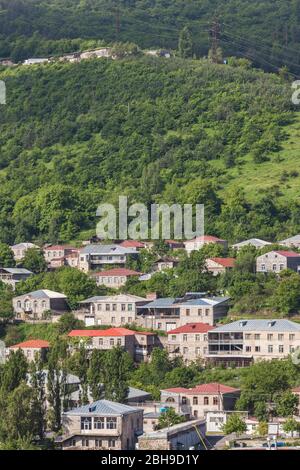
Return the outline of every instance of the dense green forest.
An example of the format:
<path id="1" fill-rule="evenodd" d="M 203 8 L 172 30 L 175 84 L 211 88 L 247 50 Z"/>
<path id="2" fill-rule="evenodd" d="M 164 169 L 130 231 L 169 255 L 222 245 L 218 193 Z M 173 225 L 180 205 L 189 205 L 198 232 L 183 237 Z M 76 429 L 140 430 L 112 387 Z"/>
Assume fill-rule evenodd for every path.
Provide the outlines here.
<path id="1" fill-rule="evenodd" d="M 53 64 L 35 67 L 20 67 L 0 73 L 7 86 L 7 105 L 1 107 L 0 124 L 0 231 L 1 241 L 8 242 L 27 239 L 54 241 L 78 238 L 80 231 L 95 228 L 95 212 L 98 204 L 104 201 L 116 202 L 120 194 L 128 195 L 131 201 L 179 203 L 206 203 L 206 230 L 232 240 L 253 235 L 269 238 L 281 237 L 300 228 L 299 221 L 300 206 L 295 195 L 294 203 L 284 201 L 276 184 L 256 194 L 254 201 L 248 201 L 240 184 L 224 194 L 231 179 L 230 172 L 250 160 L 256 167 L 277 159 L 277 154 L 286 135 L 287 126 L 293 119 L 290 98 L 290 84 L 281 77 L 250 69 L 247 63 L 236 66 L 210 64 L 207 60 L 137 58 L 118 60 L 92 60 L 74 64 Z M 295 171 L 287 179 L 296 178 L 299 174 Z M 242 186 L 249 185 L 246 179 Z"/>
<path id="2" fill-rule="evenodd" d="M 296 74 L 300 74 L 300 0 L 263 0 L 258 1 L 248 0 L 0 0 L 0 57 L 10 56 L 17 60 L 22 60 L 32 55 L 53 54 L 81 48 L 81 40 L 98 39 L 109 42 L 117 40 L 135 42 L 142 48 L 157 47 L 177 48 L 179 32 L 187 24 L 192 32 L 195 53 L 198 58 L 207 55 L 213 18 L 217 15 L 221 26 L 219 37 L 223 48 L 226 54 L 247 57 L 265 69 L 275 71 L 283 65 L 287 65 Z"/>

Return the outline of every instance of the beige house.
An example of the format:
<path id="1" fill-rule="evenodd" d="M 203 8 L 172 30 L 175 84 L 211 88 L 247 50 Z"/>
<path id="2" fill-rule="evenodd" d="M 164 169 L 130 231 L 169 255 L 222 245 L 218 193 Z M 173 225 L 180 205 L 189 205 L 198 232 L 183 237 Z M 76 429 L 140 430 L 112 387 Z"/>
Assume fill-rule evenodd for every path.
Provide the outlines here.
<path id="1" fill-rule="evenodd" d="M 209 383 L 207 384 L 202 384 L 189 389 L 182 387 L 169 388 L 161 391 L 161 400 L 162 406 L 175 408 L 176 412 L 183 414 L 190 419 L 204 418 L 207 412 L 214 411 L 233 410 L 235 406 L 235 402 L 239 397 L 241 390 L 218 383 Z"/>
<path id="2" fill-rule="evenodd" d="M 1 268 L 0 266 L 0 281 L 4 283 L 5 284 L 10 285 L 14 291 L 18 282 L 24 281 L 33 274 L 32 272 L 26 269 L 22 268 Z"/>
<path id="3" fill-rule="evenodd" d="M 68 335 L 72 342 L 72 346 L 70 347 L 76 348 L 78 344 L 85 344 L 85 347 L 90 350 L 97 349 L 104 350 L 104 351 L 113 349 L 115 347 L 121 347 L 130 354 L 130 355 L 135 362 L 148 362 L 155 347 L 162 347 L 158 337 L 155 333 L 147 332 L 139 332 L 123 328 L 111 328 L 104 330 L 73 330 Z"/>
<path id="4" fill-rule="evenodd" d="M 238 366 L 246 366 L 254 362 L 261 360 L 284 359 L 297 350 L 300 346 L 300 324 L 284 319 L 279 319 L 275 320 L 241 320 L 218 327 L 208 333 L 208 349 L 207 360 L 217 365 Z"/>
<path id="5" fill-rule="evenodd" d="M 214 330 L 214 327 L 203 323 L 190 323 L 168 332 L 167 349 L 171 358 L 179 356 L 182 357 L 185 363 L 190 363 L 200 359 L 204 359 L 208 351 L 208 331 Z"/>
<path id="6" fill-rule="evenodd" d="M 118 294 L 120 295 L 104 296 L 98 296 L 87 299 L 81 302 L 81 310 L 76 312 L 76 317 L 84 321 L 85 321 L 86 326 L 101 325 L 123 326 L 126 324 L 131 324 L 137 322 L 137 306 L 147 303 L 147 299 L 128 294 Z"/>
<path id="7" fill-rule="evenodd" d="M 108 266 L 113 267 L 117 266 L 120 267 L 125 267 L 127 261 L 131 258 L 137 258 L 139 254 L 136 248 L 127 247 L 123 247 L 120 245 L 116 245 L 95 244 L 91 245 L 88 245 L 80 250 L 79 259 L 79 263 L 78 265 L 80 270 L 87 272 L 95 270 L 104 269 Z"/>
<path id="8" fill-rule="evenodd" d="M 287 251 L 280 250 L 276 251 L 271 251 L 262 255 L 258 257 L 256 262 L 257 266 L 257 272 L 268 272 L 279 273 L 283 270 L 290 269 L 296 272 L 300 273 L 300 254 L 292 251 Z"/>
<path id="9" fill-rule="evenodd" d="M 36 245 L 32 243 L 20 243 L 10 247 L 14 254 L 14 257 L 15 261 L 21 261 L 24 257 L 27 250 L 32 248 L 39 249 L 39 246 Z"/>
<path id="10" fill-rule="evenodd" d="M 126 405 L 106 400 L 100 400 L 90 404 L 62 413 L 62 421 L 63 435 L 55 441 L 61 445 L 63 450 L 134 450 L 138 438 L 143 432 L 143 410 Z"/>
<path id="11" fill-rule="evenodd" d="M 26 358 L 29 362 L 34 361 L 37 355 L 38 355 L 43 359 L 45 359 L 47 353 L 50 347 L 50 343 L 48 341 L 40 340 L 29 340 L 24 342 L 23 342 L 7 348 L 7 351 L 8 355 L 12 352 L 14 352 L 18 350 L 22 350 Z"/>
<path id="12" fill-rule="evenodd" d="M 39 320 L 50 320 L 54 321 L 58 320 L 60 315 L 68 311 L 69 309 L 67 298 L 64 294 L 45 289 L 32 292 L 13 298 L 13 307 L 16 318 L 26 321 Z"/>
<path id="13" fill-rule="evenodd" d="M 201 249 L 204 245 L 209 244 L 216 244 L 221 245 L 225 250 L 227 247 L 227 241 L 217 238 L 219 237 L 205 235 L 204 236 L 200 236 L 188 241 L 185 241 L 184 244 L 185 249 L 189 255 L 192 251 L 197 251 Z"/>
<path id="14" fill-rule="evenodd" d="M 91 277 L 95 280 L 98 286 L 102 286 L 103 285 L 111 288 L 118 289 L 126 284 L 127 280 L 131 278 L 138 278 L 141 274 L 139 272 L 124 268 L 116 268 L 108 270 L 92 273 L 91 272 Z"/>
<path id="15" fill-rule="evenodd" d="M 300 234 L 296 235 L 286 239 L 279 242 L 277 243 L 279 244 L 286 247 L 295 248 L 300 248 Z"/>
<path id="16" fill-rule="evenodd" d="M 68 265 L 74 267 L 78 267 L 79 251 L 80 250 L 68 245 L 51 245 L 44 248 L 44 256 L 49 268 L 55 269 L 63 266 Z"/>
<path id="17" fill-rule="evenodd" d="M 260 249 L 266 246 L 271 245 L 271 242 L 266 241 L 261 239 L 255 238 L 250 238 L 252 239 L 245 240 L 238 243 L 232 245 L 232 248 L 236 249 L 238 251 L 243 248 L 249 246 L 251 246 L 257 249 Z"/>
<path id="18" fill-rule="evenodd" d="M 204 323 L 213 326 L 217 320 L 226 316 L 229 308 L 229 297 L 207 297 L 202 293 L 188 293 L 182 298 L 161 298 L 137 307 L 139 325 L 156 330 L 162 330 L 167 332 L 184 325 L 188 323 Z"/>
<path id="19" fill-rule="evenodd" d="M 217 258 L 210 258 L 206 259 L 206 267 L 208 271 L 213 273 L 213 275 L 223 274 L 228 271 L 234 268 L 235 260 L 234 258 L 221 258 L 215 257 Z"/>

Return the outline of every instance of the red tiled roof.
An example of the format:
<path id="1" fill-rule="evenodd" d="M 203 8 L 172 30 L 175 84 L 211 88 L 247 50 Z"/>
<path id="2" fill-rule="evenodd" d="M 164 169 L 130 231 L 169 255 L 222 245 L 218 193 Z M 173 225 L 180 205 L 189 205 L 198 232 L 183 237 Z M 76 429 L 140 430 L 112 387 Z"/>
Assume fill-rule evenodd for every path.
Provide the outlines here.
<path id="1" fill-rule="evenodd" d="M 293 387 L 292 392 L 296 393 L 300 393 L 300 386 L 294 388 Z"/>
<path id="2" fill-rule="evenodd" d="M 143 248 L 145 247 L 144 243 L 138 241 L 132 240 L 124 240 L 120 245 L 120 246 L 128 248 Z"/>
<path id="3" fill-rule="evenodd" d="M 118 337 L 135 335 L 135 331 L 129 330 L 125 328 L 108 328 L 110 329 L 102 330 L 75 330 L 71 331 L 68 335 L 70 337 Z"/>
<path id="4" fill-rule="evenodd" d="M 207 235 L 203 235 L 205 236 L 200 236 L 188 241 L 189 242 L 201 241 L 204 242 L 224 242 L 226 241 L 218 238 L 218 237 Z"/>
<path id="5" fill-rule="evenodd" d="M 208 258 L 208 259 L 213 261 L 218 264 L 222 265 L 224 267 L 233 268 L 235 263 L 235 258 L 220 258 L 216 257 L 214 258 Z"/>
<path id="6" fill-rule="evenodd" d="M 285 257 L 300 257 L 300 254 L 292 251 L 288 251 L 278 250 L 280 251 L 275 250 L 275 253 L 279 254 Z"/>
<path id="7" fill-rule="evenodd" d="M 173 330 L 168 331 L 168 334 L 192 333 L 205 333 L 213 329 L 214 329 L 214 327 L 204 323 L 189 323 L 183 326 L 177 328 Z"/>
<path id="8" fill-rule="evenodd" d="M 109 270 L 92 273 L 92 276 L 97 276 L 101 277 L 108 276 L 135 276 L 140 275 L 142 274 L 136 271 L 124 268 L 115 268 Z"/>
<path id="9" fill-rule="evenodd" d="M 38 349 L 43 348 L 48 348 L 50 347 L 50 343 L 48 341 L 40 340 L 29 340 L 12 346 L 11 345 L 10 349 L 18 349 L 22 348 L 26 349 L 27 348 L 34 348 Z"/>
<path id="10" fill-rule="evenodd" d="M 204 384 L 198 385 L 193 388 L 188 389 L 186 388 L 174 388 L 166 389 L 163 391 L 174 393 L 196 394 L 224 394 L 232 392 L 236 392 L 240 390 L 238 389 L 221 384 L 217 383 L 207 383 L 209 384 Z"/>

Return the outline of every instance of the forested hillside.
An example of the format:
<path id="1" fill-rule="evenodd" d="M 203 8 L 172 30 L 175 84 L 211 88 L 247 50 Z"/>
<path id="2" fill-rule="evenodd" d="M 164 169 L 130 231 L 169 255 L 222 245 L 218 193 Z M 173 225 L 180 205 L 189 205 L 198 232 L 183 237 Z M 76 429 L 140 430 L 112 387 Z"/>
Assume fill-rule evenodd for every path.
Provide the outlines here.
<path id="1" fill-rule="evenodd" d="M 265 69 L 275 71 L 283 65 L 287 65 L 295 74 L 300 75 L 300 0 L 136 0 L 0 0 L 0 57 L 10 56 L 17 61 L 32 55 L 46 55 L 80 49 L 87 39 L 103 40 L 107 42 L 118 41 L 127 41 L 134 42 L 143 48 L 158 47 L 177 48 L 179 33 L 184 26 L 189 26 L 193 37 L 195 56 L 200 57 L 207 55 L 209 47 L 209 32 L 212 27 L 213 18 L 217 15 L 220 23 L 220 43 L 225 55 L 234 55 L 247 57 Z"/>
<path id="2" fill-rule="evenodd" d="M 207 61 L 149 58 L 133 58 L 119 61 L 105 60 L 92 60 L 74 64 L 52 64 L 34 67 L 22 67 L 1 71 L 0 78 L 7 82 L 7 105 L 1 107 L 0 124 L 0 235 L 3 242 L 34 239 L 46 241 L 77 239 L 83 230 L 94 229 L 96 207 L 103 201 L 116 201 L 119 194 L 127 194 L 132 201 L 180 203 L 206 203 L 206 231 L 233 240 L 253 235 L 268 238 L 280 238 L 300 229 L 300 205 L 297 191 L 286 202 L 283 196 L 290 182 L 298 178 L 296 152 L 294 168 L 281 180 L 281 175 L 266 175 L 266 184 L 248 200 L 248 191 L 252 181 L 245 176 L 231 187 L 232 178 L 242 173 L 244 166 L 250 165 L 258 171 L 260 166 L 273 162 L 279 165 L 281 161 L 280 152 L 294 118 L 290 100 L 290 84 L 279 76 L 263 73 L 244 66 L 214 65 Z M 283 161 L 280 167 L 283 174 L 285 167 Z"/>

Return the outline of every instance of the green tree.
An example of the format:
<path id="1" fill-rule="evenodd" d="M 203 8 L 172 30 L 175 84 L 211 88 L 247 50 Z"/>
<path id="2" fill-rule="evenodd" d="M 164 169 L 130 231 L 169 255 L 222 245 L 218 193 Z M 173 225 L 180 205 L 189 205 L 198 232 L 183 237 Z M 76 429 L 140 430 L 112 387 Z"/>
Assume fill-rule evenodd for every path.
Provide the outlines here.
<path id="1" fill-rule="evenodd" d="M 227 420 L 225 424 L 223 425 L 222 430 L 226 435 L 233 433 L 235 433 L 238 435 L 240 435 L 246 432 L 247 428 L 246 424 L 243 418 L 244 417 L 241 417 L 240 413 L 233 413 L 229 415 Z"/>
<path id="2" fill-rule="evenodd" d="M 256 431 L 257 435 L 261 437 L 266 437 L 264 436 L 268 435 L 268 423 L 265 421 L 260 421 L 259 423 Z"/>
<path id="3" fill-rule="evenodd" d="M 160 416 L 159 417 L 157 429 L 162 429 L 173 426 L 180 423 L 185 422 L 185 417 L 178 414 L 176 412 L 173 408 L 168 408 L 166 411 L 162 412 Z"/>
<path id="4" fill-rule="evenodd" d="M 14 255 L 13 252 L 9 246 L 10 245 L 8 245 L 4 243 L 0 243 L 0 266 L 8 268 L 9 267 L 14 267 L 15 265 Z"/>
<path id="5" fill-rule="evenodd" d="M 188 27 L 186 26 L 181 30 L 179 38 L 178 47 L 180 57 L 185 58 L 191 58 L 193 55 L 193 42 L 191 33 Z"/>
<path id="6" fill-rule="evenodd" d="M 19 349 L 15 352 L 10 353 L 9 358 L 3 367 L 0 377 L 1 390 L 6 393 L 12 392 L 15 389 L 24 381 L 26 380 L 26 375 L 28 371 L 28 363 L 21 349 Z"/>
<path id="7" fill-rule="evenodd" d="M 88 381 L 91 392 L 92 397 L 94 401 L 98 400 L 103 398 L 104 394 L 104 390 L 102 382 L 103 378 L 103 365 L 104 361 L 103 361 L 105 353 L 103 351 L 94 349 L 91 356 L 90 363 L 88 371 Z"/>
<path id="8" fill-rule="evenodd" d="M 57 324 L 57 326 L 59 334 L 66 334 L 75 329 L 83 329 L 84 327 L 84 322 L 77 319 L 76 320 L 75 315 L 70 312 L 63 314 L 60 318 Z"/>
<path id="9" fill-rule="evenodd" d="M 287 390 L 275 398 L 275 406 L 276 414 L 281 417 L 289 417 L 295 415 L 297 410 L 298 404 L 298 397 L 294 394 L 291 391 Z"/>
<path id="10" fill-rule="evenodd" d="M 43 254 L 42 250 L 35 248 L 29 248 L 25 253 L 25 255 L 22 261 L 22 266 L 27 269 L 37 274 L 40 273 L 45 272 L 47 268 L 47 264 Z"/>
<path id="11" fill-rule="evenodd" d="M 297 422 L 295 418 L 289 417 L 283 425 L 282 427 L 283 427 L 284 432 L 289 433 L 291 433 L 293 438 L 294 431 L 295 432 L 299 432 L 300 430 L 300 426 L 298 420 Z"/>
<path id="12" fill-rule="evenodd" d="M 117 347 L 105 352 L 103 359 L 103 381 L 105 397 L 106 399 L 122 403 L 126 400 L 128 393 L 128 383 L 133 366 L 133 362 L 128 353 L 123 351 L 122 347 Z"/>

